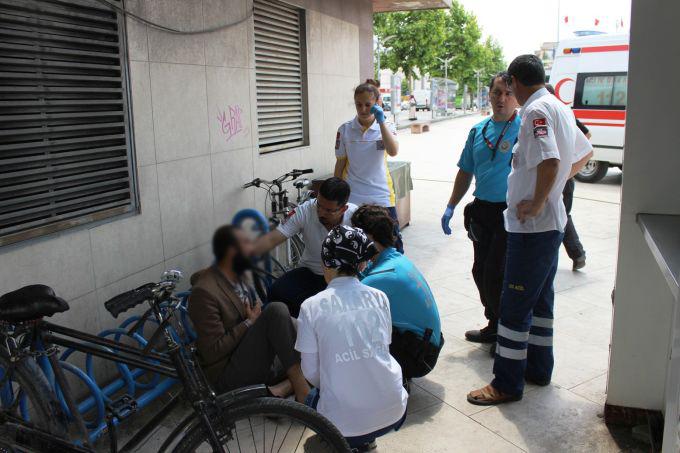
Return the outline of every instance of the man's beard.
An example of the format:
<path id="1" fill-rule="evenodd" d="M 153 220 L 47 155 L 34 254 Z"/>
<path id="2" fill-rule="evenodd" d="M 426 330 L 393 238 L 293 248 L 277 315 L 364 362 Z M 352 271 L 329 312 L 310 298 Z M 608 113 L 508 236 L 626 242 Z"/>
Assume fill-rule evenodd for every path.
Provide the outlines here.
<path id="1" fill-rule="evenodd" d="M 241 253 L 235 255 L 233 262 L 233 270 L 237 275 L 242 276 L 244 273 L 252 268 L 252 264 L 250 260 L 246 256 Z"/>

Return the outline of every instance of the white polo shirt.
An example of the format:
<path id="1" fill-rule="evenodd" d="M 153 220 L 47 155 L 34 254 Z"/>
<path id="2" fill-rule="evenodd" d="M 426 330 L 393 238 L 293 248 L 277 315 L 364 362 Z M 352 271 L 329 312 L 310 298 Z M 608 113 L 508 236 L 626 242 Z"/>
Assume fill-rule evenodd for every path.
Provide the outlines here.
<path id="1" fill-rule="evenodd" d="M 284 223 L 278 226 L 277 230 L 283 234 L 287 239 L 296 234 L 301 232 L 305 246 L 300 262 L 300 266 L 308 268 L 317 275 L 323 275 L 321 256 L 321 246 L 329 231 L 319 220 L 317 209 L 317 200 L 313 199 L 306 202 L 297 207 L 294 214 Z M 345 212 L 341 224 L 351 226 L 351 217 L 358 207 L 352 203 L 348 203 L 348 208 Z"/>
<path id="2" fill-rule="evenodd" d="M 584 134 L 577 128 L 573 112 L 543 87 L 531 96 L 520 111 L 521 124 L 517 143 L 513 150 L 512 170 L 508 178 L 507 208 L 504 213 L 506 231 L 513 233 L 536 233 L 556 230 L 563 232 L 568 219 L 562 197 L 562 193 L 573 164 L 583 158 L 593 148 Z M 559 159 L 558 173 L 543 210 L 538 216 L 521 223 L 517 217 L 517 206 L 521 201 L 533 199 L 537 176 L 537 166 L 543 161 L 552 158 Z"/>
<path id="3" fill-rule="evenodd" d="M 395 206 L 396 199 L 391 176 L 387 164 L 387 156 L 379 125 L 376 120 L 367 130 L 363 131 L 357 117 L 341 125 L 337 133 L 335 147 L 336 157 L 348 159 L 343 176 L 350 186 L 351 192 L 349 201 L 357 205 L 374 204 L 385 207 Z M 396 136 L 396 131 L 392 123 L 386 121 L 386 125 L 392 134 Z"/>
<path id="4" fill-rule="evenodd" d="M 399 365 L 389 352 L 392 332 L 390 306 L 387 296 L 381 291 L 363 284 L 356 277 L 337 277 L 330 282 L 327 289 L 308 299 L 301 305 L 295 349 L 302 353 L 302 370 L 310 369 L 310 365 L 306 361 L 310 355 L 318 360 L 318 370 L 315 366 L 317 361 L 312 360 L 313 375 L 318 375 L 320 396 L 317 410 L 326 417 L 347 437 L 361 436 L 389 426 L 400 420 L 406 409 L 408 395 L 402 384 L 402 373 Z"/>

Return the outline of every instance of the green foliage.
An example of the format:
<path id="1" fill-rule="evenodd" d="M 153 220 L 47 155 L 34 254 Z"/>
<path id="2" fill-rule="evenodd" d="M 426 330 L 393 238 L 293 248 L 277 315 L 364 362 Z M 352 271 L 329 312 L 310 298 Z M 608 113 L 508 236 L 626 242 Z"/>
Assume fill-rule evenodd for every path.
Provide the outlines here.
<path id="1" fill-rule="evenodd" d="M 453 57 L 448 67 L 448 77 L 462 85 L 466 83 L 473 89 L 476 85 L 476 70 L 480 70 L 480 83 L 486 84 L 492 75 L 506 68 L 502 49 L 496 41 L 489 37 L 483 43 L 481 40 L 482 32 L 473 13 L 467 11 L 458 1 L 454 0 L 450 10 L 432 10 L 374 14 L 374 32 L 381 42 L 381 66 L 395 71 L 402 70 L 407 79 L 428 74 L 435 77 L 444 77 L 443 63 L 437 58 L 447 59 Z"/>

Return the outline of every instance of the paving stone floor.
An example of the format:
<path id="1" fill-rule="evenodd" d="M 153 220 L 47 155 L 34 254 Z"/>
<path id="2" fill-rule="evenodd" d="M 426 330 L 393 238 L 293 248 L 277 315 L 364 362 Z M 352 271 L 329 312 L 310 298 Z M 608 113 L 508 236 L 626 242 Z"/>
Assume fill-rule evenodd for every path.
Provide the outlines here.
<path id="1" fill-rule="evenodd" d="M 411 160 L 414 185 L 412 196 L 412 223 L 403 233 L 406 251 L 425 275 L 434 291 L 441 315 L 446 344 L 435 370 L 424 378 L 416 380 L 409 403 L 409 414 L 405 425 L 400 431 L 378 439 L 378 453 L 453 452 L 594 452 L 645 451 L 645 447 L 629 440 L 627 434 L 609 430 L 601 419 L 605 400 L 612 307 L 610 298 L 615 276 L 621 173 L 613 169 L 600 184 L 577 184 L 573 212 L 574 221 L 587 251 L 587 266 L 580 272 L 571 272 L 571 263 L 563 251 L 555 283 L 556 293 L 555 350 L 556 364 L 552 385 L 542 388 L 529 386 L 522 401 L 493 408 L 472 407 L 465 399 L 467 392 L 488 383 L 492 377 L 492 360 L 487 351 L 488 347 L 464 341 L 464 331 L 484 326 L 483 312 L 470 271 L 472 260 L 472 245 L 464 234 L 461 212 L 456 212 L 452 223 L 453 235 L 446 238 L 441 232 L 439 220 L 451 189 L 456 163 L 470 127 L 482 118 L 475 116 L 434 124 L 430 133 L 412 136 L 408 131 L 400 131 L 401 152 L 397 159 Z M 174 423 L 171 419 L 155 434 L 154 439 L 162 440 Z M 152 440 L 139 451 L 153 451 L 157 441 Z"/>

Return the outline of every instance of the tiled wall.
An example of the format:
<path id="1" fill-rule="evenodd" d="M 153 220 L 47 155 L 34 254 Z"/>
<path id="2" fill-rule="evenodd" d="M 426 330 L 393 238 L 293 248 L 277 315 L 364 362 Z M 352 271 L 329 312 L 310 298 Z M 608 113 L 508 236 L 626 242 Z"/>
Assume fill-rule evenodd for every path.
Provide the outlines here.
<path id="1" fill-rule="evenodd" d="M 307 46 L 310 146 L 263 155 L 257 150 L 252 31 L 252 19 L 228 30 L 205 35 L 181 36 L 164 33 L 129 20 L 127 24 L 134 128 L 141 214 L 0 248 L 0 294 L 34 282 L 52 285 L 58 294 L 70 301 L 71 311 L 58 316 L 57 320 L 93 333 L 117 323 L 103 307 L 103 302 L 118 293 L 148 281 L 157 280 L 164 268 L 184 269 L 187 283 L 190 273 L 210 263 L 211 255 L 209 241 L 215 227 L 227 222 L 241 207 L 264 207 L 263 194 L 239 189 L 243 183 L 255 177 L 272 178 L 292 168 L 315 168 L 317 176 L 331 172 L 334 160 L 333 147 L 337 127 L 353 116 L 352 88 L 372 72 L 370 27 L 372 10 L 370 0 L 311 0 L 290 2 L 307 10 Z M 126 0 L 126 6 L 138 15 L 172 27 L 190 30 L 236 21 L 250 13 L 250 0 Z M 230 110 L 241 113 L 242 129 L 229 137 L 224 132 L 217 116 Z"/>

